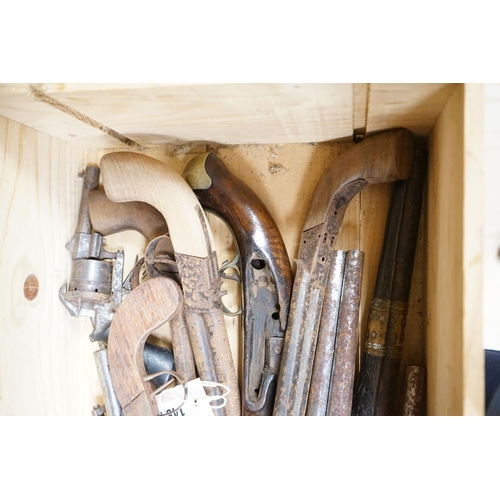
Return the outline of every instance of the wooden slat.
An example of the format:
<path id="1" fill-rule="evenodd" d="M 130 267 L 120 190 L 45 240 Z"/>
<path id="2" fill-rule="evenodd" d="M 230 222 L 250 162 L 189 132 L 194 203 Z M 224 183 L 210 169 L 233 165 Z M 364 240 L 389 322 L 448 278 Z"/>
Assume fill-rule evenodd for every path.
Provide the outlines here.
<path id="1" fill-rule="evenodd" d="M 462 299 L 464 308 L 464 337 L 462 347 L 462 354 L 464 358 L 464 415 L 484 415 L 485 381 L 483 339 L 483 321 L 482 317 L 483 307 L 483 286 L 482 282 L 483 268 L 483 234 L 484 206 L 479 200 L 483 199 L 484 188 L 483 181 L 483 124 L 484 116 L 482 84 L 465 84 L 464 115 L 464 196 L 463 207 L 464 217 L 463 254 L 464 276 L 464 294 Z"/>
<path id="2" fill-rule="evenodd" d="M 83 86 L 63 84 L 37 84 L 32 87 L 4 84 L 0 89 L 0 114 L 84 148 L 117 147 L 116 139 L 110 135 L 108 142 L 90 122 L 94 121 L 122 136 L 143 146 L 163 144 L 180 144 L 193 141 L 228 144 L 267 143 L 297 143 L 328 140 L 352 136 L 352 84 L 256 84 L 146 85 L 142 86 L 105 84 L 100 88 L 98 84 Z M 54 100 L 68 111 L 68 116 L 59 111 L 55 114 L 49 100 Z M 88 117 L 87 124 L 82 122 L 79 129 L 70 119 L 77 115 Z M 40 101 L 43 93 L 47 102 L 33 104 L 34 99 Z M 44 119 L 42 112 L 45 107 L 49 108 Z M 40 92 L 38 96 L 33 93 L 33 88 Z"/>
<path id="3" fill-rule="evenodd" d="M 88 82 L 86 83 L 0 83 L 0 96 L 17 95 L 25 95 L 29 92 L 30 86 L 34 86 L 46 94 L 51 95 L 77 92 L 106 91 L 121 91 L 135 89 L 152 89 L 169 87 L 190 86 L 195 86 L 199 87 L 214 84 L 210 83 L 94 83 Z"/>
<path id="4" fill-rule="evenodd" d="M 0 115 L 36 130 L 42 132 L 76 146 L 83 148 L 93 148 L 116 147 L 123 145 L 123 143 L 105 132 L 84 122 L 76 117 L 35 98 L 29 84 L 0 84 Z"/>
<path id="5" fill-rule="evenodd" d="M 134 89 L 53 94 L 58 100 L 81 111 L 143 145 L 200 141 L 228 144 L 260 143 L 265 144 L 283 142 L 287 143 L 321 141 L 350 136 L 352 132 L 352 87 L 347 84 L 220 84 L 200 86 L 170 86 L 163 88 Z"/>
<path id="6" fill-rule="evenodd" d="M 498 188 L 500 184 L 500 84 L 496 83 L 484 84 L 484 200 L 485 212 L 483 241 L 484 239 L 483 258 L 484 265 L 483 278 L 484 291 L 483 298 L 483 320 L 484 342 L 485 348 L 500 351 L 500 309 L 499 305 L 500 289 L 500 199 L 498 195 Z"/>
<path id="7" fill-rule="evenodd" d="M 395 127 L 406 127 L 417 136 L 424 138 L 428 135 L 437 118 L 451 95 L 457 84 L 427 83 L 414 84 L 410 83 L 397 84 L 379 83 L 371 83 L 369 87 L 367 119 L 367 133 Z"/>
<path id="8" fill-rule="evenodd" d="M 455 91 L 438 119 L 430 136 L 430 162 L 428 199 L 427 300 L 428 323 L 427 336 L 428 381 L 429 385 L 428 400 L 430 415 L 484 415 L 484 354 L 482 348 L 481 307 L 481 247 L 482 207 L 478 202 L 481 198 L 481 170 L 479 162 L 481 150 L 481 99 L 477 87 L 460 85 Z"/>
<path id="9" fill-rule="evenodd" d="M 76 174 L 83 169 L 83 153 L 69 145 L 16 123 L 0 117 L 0 279 L 3 285 L 0 319 L 0 415 L 90 415 L 94 404 L 102 401 L 92 352 L 95 348 L 88 338 L 91 328 L 90 320 L 71 317 L 58 298 L 59 287 L 69 279 L 71 258 L 65 246 L 75 228 L 81 193 L 81 181 Z M 39 288 L 37 296 L 31 301 L 24 297 L 23 289 L 26 278 L 32 274 L 37 277 Z"/>
<path id="10" fill-rule="evenodd" d="M 55 83 L 51 84 L 0 84 L 0 114 L 38 130 L 83 148 L 112 148 L 125 145 L 151 146 L 161 144 L 181 144 L 194 141 L 223 144 L 259 144 L 319 142 L 352 137 L 353 132 L 371 132 L 403 125 L 419 136 L 426 137 L 456 84 L 283 84 L 73 84 Z"/>

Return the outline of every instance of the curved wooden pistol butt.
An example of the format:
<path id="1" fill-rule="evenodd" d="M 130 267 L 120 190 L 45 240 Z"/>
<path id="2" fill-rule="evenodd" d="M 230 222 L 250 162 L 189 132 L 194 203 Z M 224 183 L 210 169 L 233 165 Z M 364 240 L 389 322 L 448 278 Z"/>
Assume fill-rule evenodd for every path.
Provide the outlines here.
<path id="1" fill-rule="evenodd" d="M 292 272 L 289 258 L 279 228 L 259 197 L 242 181 L 230 172 L 222 160 L 212 153 L 205 153 L 196 157 L 186 166 L 183 175 L 197 196 L 203 208 L 224 220 L 230 228 L 236 240 L 241 266 L 241 276 L 243 291 L 243 314 L 244 330 L 242 406 L 244 415 L 271 415 L 274 403 L 277 377 L 280 365 L 292 286 Z"/>
<path id="2" fill-rule="evenodd" d="M 217 415 L 241 415 L 238 381 L 231 352 L 220 300 L 220 278 L 212 233 L 203 210 L 196 196 L 181 175 L 167 165 L 153 158 L 138 153 L 126 152 L 106 153 L 101 160 L 101 166 L 104 188 L 108 197 L 115 202 L 140 201 L 150 204 L 160 212 L 167 223 L 182 286 L 186 321 L 198 373 L 202 380 L 214 382 L 227 386 L 230 390 L 226 405 L 217 411 Z M 218 389 L 212 389 L 213 394 L 218 395 Z"/>
<path id="3" fill-rule="evenodd" d="M 159 412 L 154 395 L 154 389 L 148 379 L 143 360 L 143 354 L 145 342 L 149 334 L 178 315 L 182 308 L 182 293 L 179 286 L 172 280 L 168 278 L 158 277 L 145 282 L 132 291 L 118 307 L 112 322 L 108 339 L 108 354 L 110 373 L 117 396 L 125 416 L 158 416 Z"/>
<path id="4" fill-rule="evenodd" d="M 370 184 L 390 182 L 407 178 L 411 173 L 414 151 L 414 142 L 412 134 L 408 130 L 400 128 L 375 134 L 356 144 L 337 158 L 323 173 L 314 191 L 305 224 L 302 232 L 287 329 L 274 411 L 274 415 L 305 415 L 306 408 L 323 301 L 337 236 L 346 210 L 350 201 L 361 189 Z"/>

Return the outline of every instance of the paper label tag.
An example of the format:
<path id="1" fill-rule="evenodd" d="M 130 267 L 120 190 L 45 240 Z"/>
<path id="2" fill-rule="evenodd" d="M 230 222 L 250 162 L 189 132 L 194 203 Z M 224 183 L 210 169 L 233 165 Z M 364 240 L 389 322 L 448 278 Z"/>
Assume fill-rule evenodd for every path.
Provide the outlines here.
<path id="1" fill-rule="evenodd" d="M 214 413 L 210 405 L 210 401 L 199 377 L 186 383 L 187 393 L 187 397 L 185 402 L 180 409 L 166 416 L 214 416 Z M 156 398 L 157 404 L 159 409 L 160 415 L 164 415 L 170 411 L 174 410 L 180 406 L 183 400 L 184 394 L 183 386 L 179 385 L 176 387 L 162 391 Z"/>

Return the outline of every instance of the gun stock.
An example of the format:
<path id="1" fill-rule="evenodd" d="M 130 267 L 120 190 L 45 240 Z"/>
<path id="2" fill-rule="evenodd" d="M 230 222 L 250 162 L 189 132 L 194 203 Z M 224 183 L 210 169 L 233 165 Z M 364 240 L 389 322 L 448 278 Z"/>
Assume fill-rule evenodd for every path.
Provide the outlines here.
<path id="1" fill-rule="evenodd" d="M 279 370 L 292 286 L 292 272 L 289 258 L 280 231 L 270 213 L 256 194 L 244 183 L 229 171 L 225 164 L 213 153 L 205 153 L 195 158 L 186 166 L 183 175 L 197 196 L 203 208 L 224 220 L 231 229 L 237 244 L 242 272 L 244 328 L 243 355 L 243 377 L 242 405 L 244 415 L 271 415 L 274 403 L 277 375 Z"/>
<path id="2" fill-rule="evenodd" d="M 168 226 L 182 285 L 186 321 L 197 369 L 202 380 L 214 382 L 227 386 L 230 390 L 226 406 L 216 411 L 218 415 L 241 415 L 238 383 L 220 301 L 220 279 L 213 239 L 207 219 L 199 202 L 192 190 L 183 178 L 166 164 L 142 154 L 129 152 L 118 152 L 105 154 L 101 160 L 104 190 L 109 198 L 115 202 L 139 201 L 150 204 L 162 214 Z M 218 389 L 213 389 L 213 395 L 219 395 Z"/>
<path id="3" fill-rule="evenodd" d="M 119 401 L 125 416 L 158 416 L 159 412 L 154 396 L 155 392 L 150 381 L 146 380 L 147 376 L 143 361 L 143 353 L 145 341 L 149 334 L 166 322 L 178 315 L 182 308 L 182 294 L 178 285 L 172 279 L 159 277 L 147 281 L 131 292 L 118 307 L 111 325 L 108 342 L 108 355 L 111 378 Z"/>
<path id="4" fill-rule="evenodd" d="M 370 184 L 395 181 L 407 178 L 411 170 L 413 155 L 413 135 L 405 129 L 397 129 L 376 134 L 357 144 L 341 155 L 325 170 L 315 189 L 302 234 L 297 263 L 297 271 L 293 286 L 290 310 L 285 340 L 274 411 L 274 415 L 305 415 L 321 310 L 335 243 L 345 212 L 350 201 L 362 188 Z"/>
<path id="5" fill-rule="evenodd" d="M 103 189 L 93 189 L 88 194 L 88 204 L 90 217 L 94 230 L 104 236 L 113 234 L 128 230 L 135 230 L 144 236 L 148 242 L 159 236 L 168 234 L 168 229 L 165 220 L 159 211 L 154 207 L 146 203 L 138 202 L 113 203 L 107 196 Z"/>

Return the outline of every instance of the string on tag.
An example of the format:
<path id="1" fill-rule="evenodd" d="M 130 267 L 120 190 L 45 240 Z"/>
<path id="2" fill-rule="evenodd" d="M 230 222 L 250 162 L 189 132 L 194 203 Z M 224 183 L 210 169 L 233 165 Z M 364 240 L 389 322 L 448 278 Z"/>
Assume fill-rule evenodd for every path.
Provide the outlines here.
<path id="1" fill-rule="evenodd" d="M 183 397 L 181 402 L 177 408 L 168 411 L 164 413 L 160 414 L 160 416 L 168 416 L 176 412 L 181 409 L 187 400 L 188 389 L 184 380 L 177 372 L 169 370 L 165 370 L 147 376 L 142 379 L 145 381 L 149 381 L 161 375 L 170 374 L 173 378 L 171 378 L 152 393 L 150 397 L 152 401 L 158 394 L 162 392 L 173 382 L 175 378 L 183 388 Z"/>
<path id="2" fill-rule="evenodd" d="M 168 374 L 175 378 L 170 378 L 167 382 L 154 391 L 151 395 L 151 399 L 155 398 L 168 388 L 168 387 L 176 378 L 183 389 L 183 393 L 182 400 L 177 407 L 160 414 L 160 416 L 168 416 L 177 412 L 188 402 L 197 407 L 201 407 L 205 404 L 213 410 L 223 408 L 227 403 L 227 397 L 231 390 L 225 385 L 217 382 L 205 381 L 198 379 L 193 380 L 186 383 L 182 377 L 177 372 L 169 370 L 166 370 L 144 377 L 144 381 L 149 381 L 161 375 Z M 188 384 L 192 383 L 196 382 L 203 387 L 216 388 L 222 389 L 222 394 L 216 395 L 207 395 L 200 397 L 198 397 L 190 401 L 188 398 L 189 396 L 189 388 Z M 211 402 L 222 400 L 221 403 L 215 405 Z"/>
<path id="3" fill-rule="evenodd" d="M 219 387 L 227 391 L 220 395 L 208 396 L 196 399 L 192 401 L 193 405 L 200 406 L 198 402 L 204 401 L 208 401 L 209 405 L 212 409 L 218 409 L 222 408 L 227 404 L 227 400 L 226 396 L 230 393 L 230 389 L 226 386 L 217 382 L 205 381 L 200 380 L 200 384 L 204 387 L 209 387 L 214 388 Z M 215 401 L 222 398 L 223 402 L 218 405 L 209 404 L 213 401 Z"/>

